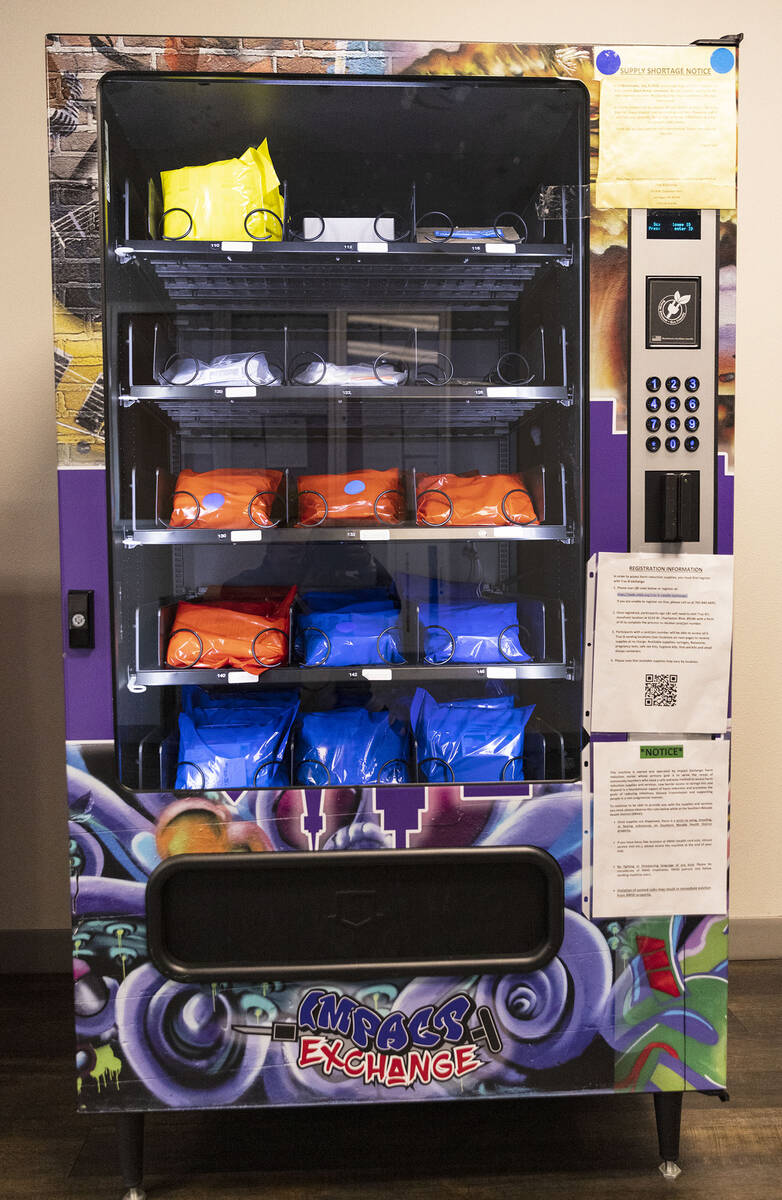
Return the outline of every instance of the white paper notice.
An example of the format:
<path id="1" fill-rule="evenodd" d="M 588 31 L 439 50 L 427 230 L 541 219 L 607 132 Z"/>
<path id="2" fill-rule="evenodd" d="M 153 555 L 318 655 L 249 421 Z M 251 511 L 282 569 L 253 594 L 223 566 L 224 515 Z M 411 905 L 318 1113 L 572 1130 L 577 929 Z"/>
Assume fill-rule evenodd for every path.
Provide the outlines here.
<path id="1" fill-rule="evenodd" d="M 733 562 L 731 556 L 600 553 L 597 557 L 597 577 L 591 722 L 593 732 L 721 733 L 726 729 L 731 650 Z"/>
<path id="2" fill-rule="evenodd" d="M 671 744 L 636 742 L 592 743 L 594 792 L 592 917 L 640 916 L 723 913 L 727 905 L 728 742 L 685 738 Z"/>

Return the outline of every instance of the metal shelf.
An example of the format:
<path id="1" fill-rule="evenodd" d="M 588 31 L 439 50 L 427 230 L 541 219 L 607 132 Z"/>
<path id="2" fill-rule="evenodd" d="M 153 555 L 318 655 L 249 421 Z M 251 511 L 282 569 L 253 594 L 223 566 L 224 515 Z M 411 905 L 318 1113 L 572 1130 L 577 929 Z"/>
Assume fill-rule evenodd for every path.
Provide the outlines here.
<path id="1" fill-rule="evenodd" d="M 573 248 L 565 244 L 496 243 L 460 245 L 419 243 L 335 243 L 319 245 L 303 242 L 185 242 L 137 240 L 115 246 L 113 253 L 120 264 L 134 263 L 154 275 L 172 301 L 183 307 L 207 305 L 241 309 L 253 304 L 286 302 L 298 305 L 368 301 L 445 303 L 457 306 L 489 301 L 514 302 L 542 267 L 553 264 L 569 267 L 573 261 Z"/>
<path id="2" fill-rule="evenodd" d="M 270 407 L 270 411 L 278 412 L 282 402 L 293 401 L 307 403 L 347 399 L 364 403 L 382 403 L 390 400 L 402 402 L 469 403 L 474 400 L 486 401 L 521 402 L 525 405 L 556 403 L 567 406 L 573 404 L 572 391 L 567 386 L 528 385 L 508 385 L 484 383 L 440 386 L 407 385 L 370 387 L 269 385 L 204 386 L 196 385 L 134 385 L 119 395 L 119 402 L 127 407 L 135 401 L 178 404 L 222 402 L 235 399 L 265 401 Z"/>
<path id="3" fill-rule="evenodd" d="M 575 535 L 572 525 L 466 526 L 445 527 L 404 525 L 389 527 L 273 527 L 266 529 L 236 530 L 174 529 L 162 528 L 151 522 L 139 523 L 136 527 L 122 526 L 115 531 L 127 548 L 142 545 L 187 545 L 210 544 L 238 545 L 263 542 L 268 544 L 314 542 L 453 542 L 478 540 L 501 541 L 554 541 L 572 543 Z"/>
<path id="4" fill-rule="evenodd" d="M 239 684 L 297 685 L 314 686 L 338 682 L 402 682 L 418 683 L 449 680 L 476 681 L 503 679 L 535 681 L 573 679 L 575 671 L 573 663 L 551 662 L 529 662 L 522 664 L 503 663 L 474 666 L 467 664 L 378 666 L 333 668 L 325 667 L 284 666 L 269 668 L 260 676 L 234 669 L 178 668 L 164 667 L 130 672 L 128 678 L 130 691 L 140 688 L 199 685 L 205 686 Z"/>

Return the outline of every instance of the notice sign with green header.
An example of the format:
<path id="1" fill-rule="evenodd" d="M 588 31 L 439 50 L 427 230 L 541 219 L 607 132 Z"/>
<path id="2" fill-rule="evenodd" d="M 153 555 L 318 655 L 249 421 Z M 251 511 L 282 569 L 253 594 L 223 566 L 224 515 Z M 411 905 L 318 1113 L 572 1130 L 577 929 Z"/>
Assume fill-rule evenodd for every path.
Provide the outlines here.
<path id="1" fill-rule="evenodd" d="M 592 742 L 592 823 L 593 847 L 591 916 L 598 918 L 641 916 L 720 914 L 726 912 L 728 772 L 729 744 L 728 739 L 682 738 L 678 742 L 602 741 Z"/>
<path id="2" fill-rule="evenodd" d="M 652 759 L 659 759 L 684 758 L 684 744 L 670 745 L 653 744 L 640 746 L 640 758 L 645 760 Z"/>

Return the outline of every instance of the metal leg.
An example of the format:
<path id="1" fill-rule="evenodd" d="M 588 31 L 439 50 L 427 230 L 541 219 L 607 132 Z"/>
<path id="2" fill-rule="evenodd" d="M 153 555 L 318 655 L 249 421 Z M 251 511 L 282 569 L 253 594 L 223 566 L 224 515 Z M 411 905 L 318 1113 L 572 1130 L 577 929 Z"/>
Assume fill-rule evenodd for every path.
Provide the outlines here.
<path id="1" fill-rule="evenodd" d="M 656 1092 L 653 1096 L 658 1138 L 659 1152 L 663 1160 L 658 1169 L 666 1179 L 675 1180 L 681 1172 L 676 1160 L 679 1154 L 682 1101 L 683 1092 Z"/>
<path id="2" fill-rule="evenodd" d="M 124 1200 L 145 1200 L 145 1193 L 142 1187 L 143 1164 L 144 1113 L 122 1113 L 117 1116 L 117 1129 L 120 1167 L 123 1183 L 127 1190 Z"/>

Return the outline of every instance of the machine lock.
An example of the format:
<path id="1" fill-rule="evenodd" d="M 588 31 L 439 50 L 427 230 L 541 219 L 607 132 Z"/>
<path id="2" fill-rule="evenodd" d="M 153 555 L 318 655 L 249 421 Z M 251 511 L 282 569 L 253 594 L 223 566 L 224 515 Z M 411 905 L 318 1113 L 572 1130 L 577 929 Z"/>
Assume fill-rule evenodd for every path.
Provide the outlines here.
<path id="1" fill-rule="evenodd" d="M 68 644 L 70 649 L 94 649 L 94 590 L 69 590 L 67 596 Z"/>
<path id="2" fill-rule="evenodd" d="M 697 542 L 700 538 L 700 473 L 696 471 L 646 471 L 645 476 L 645 540 L 649 543 Z"/>

